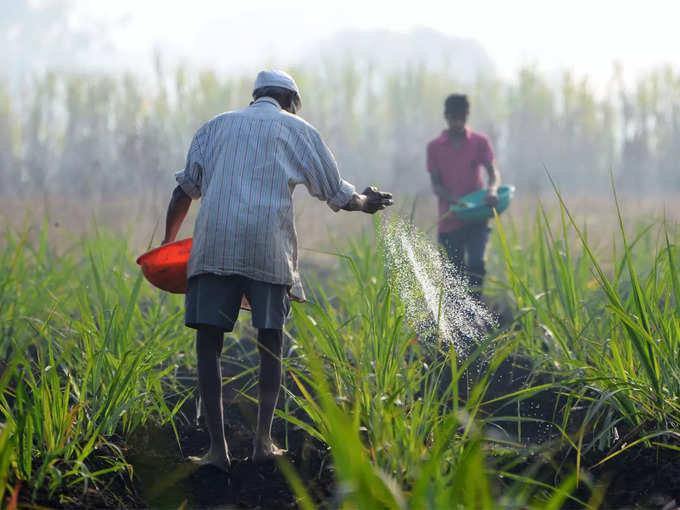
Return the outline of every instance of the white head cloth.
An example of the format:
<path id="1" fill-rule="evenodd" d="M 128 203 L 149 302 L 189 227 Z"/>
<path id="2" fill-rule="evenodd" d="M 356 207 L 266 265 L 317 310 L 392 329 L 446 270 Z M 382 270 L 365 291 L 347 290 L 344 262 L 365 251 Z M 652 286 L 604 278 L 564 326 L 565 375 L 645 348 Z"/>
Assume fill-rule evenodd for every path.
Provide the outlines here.
<path id="1" fill-rule="evenodd" d="M 292 76 L 283 71 L 275 70 L 263 70 L 258 73 L 254 85 L 254 90 L 264 87 L 281 87 L 295 92 L 300 95 L 298 87 Z"/>

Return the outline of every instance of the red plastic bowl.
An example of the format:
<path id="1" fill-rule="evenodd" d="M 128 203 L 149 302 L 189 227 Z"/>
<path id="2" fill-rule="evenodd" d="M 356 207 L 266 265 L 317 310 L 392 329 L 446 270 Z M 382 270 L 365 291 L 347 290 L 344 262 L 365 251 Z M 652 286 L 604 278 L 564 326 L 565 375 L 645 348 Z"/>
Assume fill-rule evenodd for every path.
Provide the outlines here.
<path id="1" fill-rule="evenodd" d="M 143 273 L 147 280 L 155 286 L 165 291 L 179 294 L 186 293 L 187 285 L 187 267 L 192 245 L 192 238 L 185 239 L 164 245 L 149 251 L 140 256 L 136 261 L 141 267 Z"/>

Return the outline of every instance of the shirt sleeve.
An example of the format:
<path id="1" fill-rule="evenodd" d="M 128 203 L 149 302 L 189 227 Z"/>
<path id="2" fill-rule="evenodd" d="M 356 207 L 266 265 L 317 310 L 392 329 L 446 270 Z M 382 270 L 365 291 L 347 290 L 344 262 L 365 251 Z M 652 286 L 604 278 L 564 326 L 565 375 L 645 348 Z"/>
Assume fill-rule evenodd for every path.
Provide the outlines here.
<path id="1" fill-rule="evenodd" d="M 343 179 L 340 174 L 335 158 L 316 130 L 312 130 L 309 139 L 309 146 L 306 151 L 303 165 L 304 183 L 311 195 L 326 202 L 333 211 L 338 211 L 350 201 L 355 191 L 355 186 Z"/>
<path id="2" fill-rule="evenodd" d="M 201 145 L 204 129 L 200 128 L 195 134 L 188 152 L 185 168 L 175 173 L 175 179 L 185 193 L 193 199 L 199 199 L 201 196 L 201 189 L 203 177 L 204 162 L 203 155 L 203 149 Z"/>
<path id="3" fill-rule="evenodd" d="M 494 154 L 490 143 L 488 138 L 485 136 L 480 139 L 479 158 L 480 163 L 484 165 L 488 165 L 494 163 Z"/>

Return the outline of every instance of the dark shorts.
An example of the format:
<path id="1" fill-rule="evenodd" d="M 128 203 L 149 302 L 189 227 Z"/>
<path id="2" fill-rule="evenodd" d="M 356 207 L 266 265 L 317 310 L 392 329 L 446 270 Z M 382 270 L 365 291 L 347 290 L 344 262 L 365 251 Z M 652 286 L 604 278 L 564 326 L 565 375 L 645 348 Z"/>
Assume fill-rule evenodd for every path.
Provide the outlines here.
<path id="1" fill-rule="evenodd" d="M 240 310 L 243 296 L 247 298 L 252 310 L 252 325 L 258 329 L 282 329 L 290 310 L 287 286 L 256 281 L 240 275 L 219 275 L 206 273 L 189 278 L 185 302 L 185 326 L 197 329 L 203 325 L 212 326 L 227 332 L 232 331 Z"/>

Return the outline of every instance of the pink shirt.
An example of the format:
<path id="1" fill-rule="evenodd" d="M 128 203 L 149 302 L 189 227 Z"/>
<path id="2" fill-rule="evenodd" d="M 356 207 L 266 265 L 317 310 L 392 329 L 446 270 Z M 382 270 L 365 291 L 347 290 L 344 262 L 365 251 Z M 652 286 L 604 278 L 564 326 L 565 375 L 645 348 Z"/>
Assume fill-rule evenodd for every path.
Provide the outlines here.
<path id="1" fill-rule="evenodd" d="M 481 166 L 493 163 L 494 157 L 490 142 L 485 135 L 473 131 L 466 127 L 463 141 L 455 142 L 451 139 L 447 130 L 442 131 L 441 135 L 430 142 L 427 147 L 427 172 L 440 171 L 443 186 L 456 198 L 483 188 Z M 450 214 L 439 222 L 438 230 L 441 234 L 451 232 L 469 224 L 469 222 L 457 218 L 454 214 Z M 440 218 L 448 212 L 451 204 L 439 198 L 439 214 Z"/>

